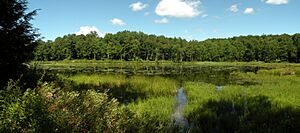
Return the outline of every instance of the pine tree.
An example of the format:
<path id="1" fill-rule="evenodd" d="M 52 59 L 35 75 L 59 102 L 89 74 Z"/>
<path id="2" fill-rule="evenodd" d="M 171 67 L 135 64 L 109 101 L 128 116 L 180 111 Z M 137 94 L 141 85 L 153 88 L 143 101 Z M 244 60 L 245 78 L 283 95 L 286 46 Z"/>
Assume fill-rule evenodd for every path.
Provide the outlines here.
<path id="1" fill-rule="evenodd" d="M 13 78 L 18 77 L 22 70 L 20 69 L 23 63 L 30 60 L 33 56 L 33 51 L 36 45 L 35 40 L 38 36 L 35 29 L 30 22 L 36 14 L 37 10 L 31 12 L 27 12 L 28 7 L 27 6 L 28 2 L 25 0 L 0 0 L 0 67 L 1 81 L 0 85 L 6 83 L 8 78 Z"/>

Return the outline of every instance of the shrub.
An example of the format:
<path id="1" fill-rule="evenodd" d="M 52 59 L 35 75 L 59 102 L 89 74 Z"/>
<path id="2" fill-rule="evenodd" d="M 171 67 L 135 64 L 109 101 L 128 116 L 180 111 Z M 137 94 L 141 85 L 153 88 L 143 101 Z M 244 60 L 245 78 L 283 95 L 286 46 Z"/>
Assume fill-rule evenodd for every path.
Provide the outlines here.
<path id="1" fill-rule="evenodd" d="M 48 120 L 47 115 L 47 110 L 45 105 L 41 99 L 40 95 L 34 90 L 28 89 L 24 92 L 22 92 L 18 84 L 18 82 L 10 81 L 5 89 L 0 91 L 1 106 L 0 115 L 0 132 L 43 132 L 46 126 L 51 125 L 51 121 Z"/>
<path id="2" fill-rule="evenodd" d="M 121 106 L 116 99 L 110 99 L 106 93 L 99 93 L 93 90 L 84 91 L 80 93 L 73 91 L 66 91 L 59 88 L 55 88 L 53 84 L 44 83 L 35 89 L 28 89 L 23 93 L 18 85 L 18 82 L 10 81 L 5 89 L 0 92 L 1 103 L 0 118 L 0 132 L 126 132 L 131 125 L 131 118 L 133 115 L 125 106 Z"/>

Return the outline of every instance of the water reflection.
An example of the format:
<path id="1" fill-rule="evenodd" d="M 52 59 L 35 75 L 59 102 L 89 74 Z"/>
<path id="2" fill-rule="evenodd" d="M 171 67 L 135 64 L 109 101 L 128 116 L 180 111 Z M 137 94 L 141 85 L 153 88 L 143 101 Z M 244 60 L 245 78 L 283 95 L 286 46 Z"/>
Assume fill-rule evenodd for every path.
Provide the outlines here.
<path id="1" fill-rule="evenodd" d="M 66 75 L 75 75 L 80 73 L 97 74 L 97 73 L 102 74 L 112 74 L 135 75 L 141 75 L 150 76 L 157 75 L 162 76 L 167 78 L 171 78 L 175 79 L 179 81 L 184 80 L 182 81 L 202 82 L 211 83 L 219 86 L 223 86 L 232 83 L 231 80 L 230 73 L 237 71 L 246 72 L 257 72 L 262 67 L 241 67 L 233 66 L 235 67 L 229 66 L 210 66 L 184 65 L 162 66 L 139 66 L 135 65 L 131 66 L 130 65 L 126 66 L 118 66 L 115 64 L 116 66 L 104 66 L 78 67 L 74 66 L 64 67 L 57 67 L 53 66 L 48 68 L 44 67 L 39 69 L 48 70 L 46 71 L 57 73 L 62 73 Z"/>
<path id="2" fill-rule="evenodd" d="M 177 91 L 176 101 L 177 101 L 174 111 L 173 118 L 174 121 L 176 126 L 178 126 L 180 130 L 180 132 L 184 132 L 188 130 L 189 126 L 188 121 L 184 116 L 183 114 L 183 110 L 187 103 L 187 99 L 185 95 L 182 87 L 180 87 Z"/>

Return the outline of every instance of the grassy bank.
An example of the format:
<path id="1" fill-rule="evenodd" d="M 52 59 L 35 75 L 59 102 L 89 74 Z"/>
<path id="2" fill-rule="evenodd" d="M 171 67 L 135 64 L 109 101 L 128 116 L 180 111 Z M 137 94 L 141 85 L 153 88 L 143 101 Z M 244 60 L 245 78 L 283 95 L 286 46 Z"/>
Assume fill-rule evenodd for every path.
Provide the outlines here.
<path id="1" fill-rule="evenodd" d="M 182 62 L 162 61 L 133 61 L 103 60 L 63 60 L 61 61 L 36 61 L 30 62 L 30 65 L 40 67 L 81 67 L 102 66 L 114 66 L 118 65 L 119 67 L 126 66 L 163 66 L 182 65 L 187 66 L 191 65 L 196 66 L 254 66 L 278 68 L 285 67 L 300 67 L 300 63 L 274 63 L 254 62 Z"/>

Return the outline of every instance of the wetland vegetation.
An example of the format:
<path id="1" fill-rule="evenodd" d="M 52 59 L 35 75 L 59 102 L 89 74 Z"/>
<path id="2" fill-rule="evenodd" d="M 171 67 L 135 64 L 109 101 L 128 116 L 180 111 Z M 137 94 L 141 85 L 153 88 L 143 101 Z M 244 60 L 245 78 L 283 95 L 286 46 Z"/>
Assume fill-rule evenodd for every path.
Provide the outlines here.
<path id="1" fill-rule="evenodd" d="M 94 61 L 74 61 L 78 63 L 78 66 L 70 62 L 61 61 L 63 62 L 32 62 L 35 66 L 36 70 L 46 75 L 48 74 L 54 76 L 56 80 L 41 82 L 37 90 L 26 90 L 34 92 L 35 98 L 43 99 L 44 103 L 38 107 L 43 107 L 48 121 L 53 125 L 48 127 L 57 130 L 54 132 L 70 131 L 75 132 L 79 131 L 104 132 L 292 132 L 299 131 L 300 117 L 300 85 L 300 66 L 296 64 L 287 64 L 243 63 L 172 63 L 168 62 L 157 64 L 153 62 L 144 63 L 128 62 L 106 63 L 103 66 L 100 62 Z M 20 99 L 27 96 L 21 95 Z"/>

